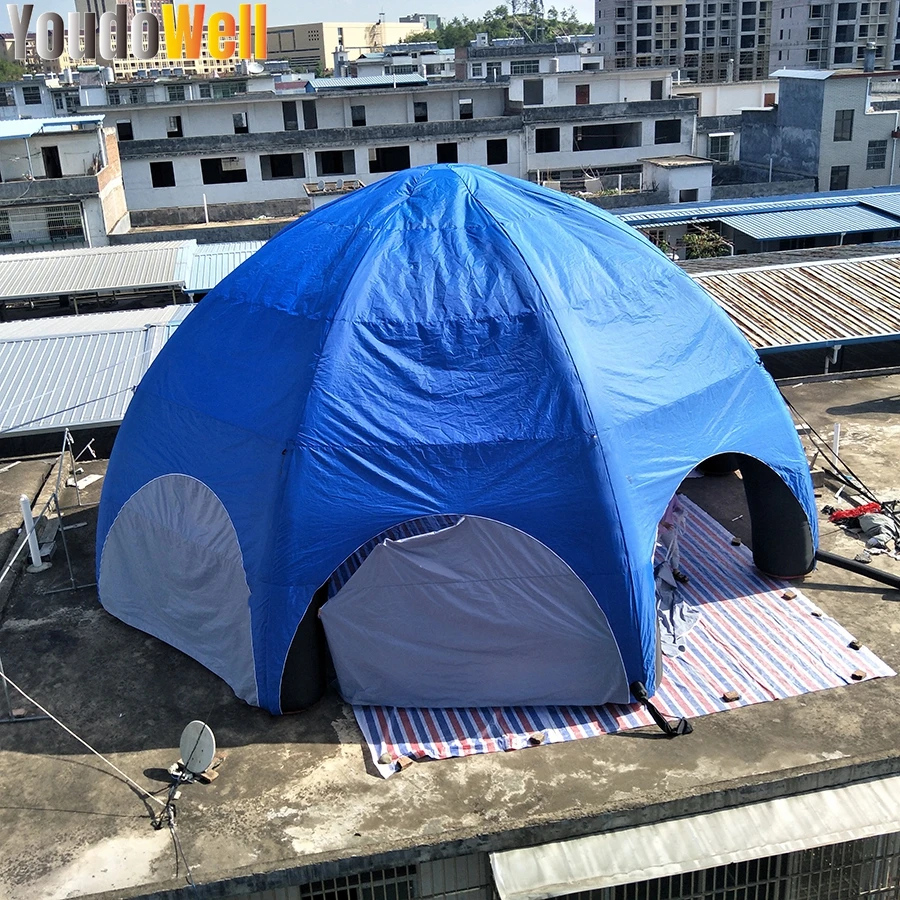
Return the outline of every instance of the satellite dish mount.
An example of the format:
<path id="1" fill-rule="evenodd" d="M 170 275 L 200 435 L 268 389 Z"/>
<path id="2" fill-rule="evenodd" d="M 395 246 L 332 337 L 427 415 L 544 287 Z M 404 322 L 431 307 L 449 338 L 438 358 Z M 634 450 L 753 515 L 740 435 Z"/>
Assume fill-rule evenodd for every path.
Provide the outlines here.
<path id="1" fill-rule="evenodd" d="M 168 770 L 175 778 L 169 790 L 166 804 L 153 826 L 158 829 L 165 824 L 173 825 L 176 813 L 174 802 L 180 798 L 180 786 L 186 783 L 193 783 L 195 776 L 201 775 L 208 770 L 213 761 L 216 749 L 215 738 L 211 728 L 202 721 L 194 720 L 187 725 L 182 734 L 179 747 L 181 759 Z"/>

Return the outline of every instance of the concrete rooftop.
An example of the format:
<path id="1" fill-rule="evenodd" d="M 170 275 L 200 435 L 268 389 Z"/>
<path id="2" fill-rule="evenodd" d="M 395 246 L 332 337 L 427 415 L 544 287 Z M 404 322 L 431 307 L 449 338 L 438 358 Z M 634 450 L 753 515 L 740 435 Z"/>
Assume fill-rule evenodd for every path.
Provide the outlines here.
<path id="1" fill-rule="evenodd" d="M 63 556 L 58 551 L 50 571 L 19 577 L 0 620 L 0 651 L 7 674 L 136 781 L 151 791 L 164 791 L 182 728 L 195 717 L 209 721 L 226 756 L 215 782 L 185 786 L 178 808 L 178 833 L 198 886 L 196 897 L 219 897 L 430 859 L 535 844 L 900 771 L 897 732 L 900 721 L 900 678 L 886 678 L 694 719 L 694 734 L 672 741 L 649 729 L 501 754 L 417 763 L 386 781 L 373 773 L 351 712 L 333 692 L 303 714 L 277 718 L 239 702 L 223 682 L 182 653 L 115 620 L 100 608 L 94 588 L 50 594 L 70 584 Z M 90 896 L 108 898 L 185 896 L 184 865 L 177 870 L 170 834 L 152 829 L 146 803 L 97 759 L 51 722 L 0 724 L 0 896 L 12 900 Z M 900 497 L 900 374 L 787 386 L 790 400 L 824 433 L 841 421 L 843 456 L 884 499 Z M 802 584 L 803 591 L 894 668 L 900 667 L 900 593 L 835 568 L 822 566 Z M 738 478 L 727 476 L 686 481 L 685 492 L 747 541 L 747 517 L 731 523 L 746 508 Z M 67 524 L 88 523 L 66 532 L 79 583 L 93 582 L 94 528 L 101 481 L 84 491 L 85 507 L 67 512 Z M 0 512 L 8 546 L 18 493 L 36 494 L 47 471 L 47 461 L 30 461 L 0 473 Z M 862 545 L 822 520 L 823 547 L 852 557 Z M 874 563 L 900 574 L 900 563 L 878 556 Z M 104 461 L 90 461 L 84 471 L 103 473 Z M 834 500 L 827 486 L 819 505 Z"/>

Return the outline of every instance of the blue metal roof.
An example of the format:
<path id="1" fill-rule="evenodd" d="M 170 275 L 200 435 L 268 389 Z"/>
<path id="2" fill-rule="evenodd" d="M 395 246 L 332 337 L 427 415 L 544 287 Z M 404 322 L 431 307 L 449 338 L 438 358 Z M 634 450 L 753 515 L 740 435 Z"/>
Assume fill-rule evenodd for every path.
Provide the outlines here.
<path id="1" fill-rule="evenodd" d="M 260 248 L 266 242 L 262 241 L 244 241 L 223 243 L 199 244 L 194 251 L 190 267 L 184 282 L 184 291 L 189 294 L 209 291 Z"/>
<path id="2" fill-rule="evenodd" d="M 900 219 L 883 214 L 859 205 L 816 209 L 792 210 L 719 217 L 721 222 L 757 240 L 769 240 L 783 238 L 794 238 L 821 235 L 900 229 Z"/>
<path id="3" fill-rule="evenodd" d="M 869 205 L 891 202 L 896 197 L 900 203 L 900 187 L 882 187 L 877 189 L 854 190 L 755 198 L 743 200 L 714 201 L 692 204 L 668 204 L 645 207 L 637 207 L 609 211 L 624 221 L 634 225 L 667 224 L 706 218 L 720 218 L 724 215 L 732 215 L 794 209 L 823 208 L 842 206 L 851 206 L 861 203 Z"/>

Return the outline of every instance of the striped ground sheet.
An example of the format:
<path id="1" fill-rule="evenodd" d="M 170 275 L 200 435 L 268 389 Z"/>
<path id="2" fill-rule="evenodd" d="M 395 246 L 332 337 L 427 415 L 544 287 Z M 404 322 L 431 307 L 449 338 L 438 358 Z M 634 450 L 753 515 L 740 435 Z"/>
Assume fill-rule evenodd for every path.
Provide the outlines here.
<path id="1" fill-rule="evenodd" d="M 681 548 L 681 568 L 690 578 L 689 584 L 678 587 L 686 602 L 700 607 L 701 619 L 685 640 L 686 651 L 676 659 L 666 659 L 664 678 L 653 700 L 667 715 L 696 717 L 732 708 L 849 684 L 854 670 L 864 670 L 867 679 L 897 674 L 864 646 L 856 651 L 848 646 L 853 636 L 794 587 L 798 597 L 787 601 L 780 596 L 790 585 L 762 576 L 753 566 L 750 551 L 744 546 L 732 546 L 730 533 L 684 497 L 686 512 Z M 653 724 L 641 706 L 609 705 L 588 707 L 526 707 L 455 709 L 354 707 L 355 715 L 371 751 L 374 764 L 386 778 L 396 770 L 396 764 L 378 764 L 379 757 L 443 758 L 530 747 L 532 734 L 544 733 L 543 743 L 560 742 Z M 728 704 L 721 699 L 726 691 L 737 691 L 741 698 Z"/>

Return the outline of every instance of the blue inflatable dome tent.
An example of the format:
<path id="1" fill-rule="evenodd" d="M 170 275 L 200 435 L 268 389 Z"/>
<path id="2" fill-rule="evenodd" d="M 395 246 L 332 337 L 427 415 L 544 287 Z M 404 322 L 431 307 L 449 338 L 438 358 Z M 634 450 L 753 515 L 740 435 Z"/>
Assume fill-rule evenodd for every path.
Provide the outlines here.
<path id="1" fill-rule="evenodd" d="M 349 702 L 428 706 L 629 702 L 632 682 L 656 688 L 657 644 L 652 557 L 658 521 L 682 479 L 698 463 L 721 453 L 738 454 L 750 505 L 757 565 L 776 575 L 797 576 L 813 568 L 816 522 L 808 465 L 785 405 L 755 354 L 717 304 L 639 233 L 585 202 L 477 167 L 442 165 L 400 172 L 299 219 L 223 281 L 179 327 L 139 385 L 114 445 L 100 507 L 97 562 L 100 600 L 110 613 L 184 651 L 224 678 L 241 698 L 278 714 L 316 699 L 316 614 L 323 622 L 342 693 Z M 349 555 L 381 533 L 424 516 L 452 516 L 450 526 L 381 543 L 321 611 L 313 596 Z"/>

